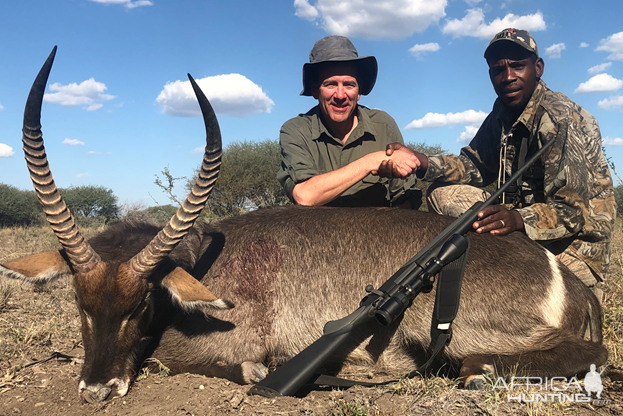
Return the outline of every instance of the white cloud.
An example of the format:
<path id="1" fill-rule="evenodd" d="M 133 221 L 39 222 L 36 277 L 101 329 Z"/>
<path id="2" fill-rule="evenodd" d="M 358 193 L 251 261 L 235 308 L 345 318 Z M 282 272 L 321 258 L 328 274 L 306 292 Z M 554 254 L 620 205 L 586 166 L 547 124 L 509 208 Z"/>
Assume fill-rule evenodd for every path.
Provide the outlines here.
<path id="1" fill-rule="evenodd" d="M 149 0 L 93 0 L 89 1 L 105 4 L 119 4 L 125 7 L 130 9 L 143 6 L 152 6 L 153 2 Z"/>
<path id="2" fill-rule="evenodd" d="M 608 74 L 604 73 L 593 76 L 586 82 L 580 84 L 573 93 L 581 93 L 604 92 L 610 92 L 615 91 L 623 87 L 623 81 L 615 78 Z"/>
<path id="3" fill-rule="evenodd" d="M 605 137 L 603 140 L 603 144 L 606 145 L 619 146 L 623 146 L 623 139 L 618 137 L 616 138 Z"/>
<path id="4" fill-rule="evenodd" d="M 388 38 L 393 39 L 402 39 L 410 36 L 416 32 L 420 33 L 427 29 L 430 25 L 438 22 L 445 14 L 446 0 L 343 0 L 339 1 L 331 0 L 294 0 L 295 16 L 317 23 L 329 34 L 372 39 Z"/>
<path id="5" fill-rule="evenodd" d="M 409 51 L 413 55 L 418 59 L 422 57 L 425 53 L 430 52 L 435 52 L 441 49 L 438 43 L 427 43 L 425 44 L 417 44 L 410 48 Z"/>
<path id="6" fill-rule="evenodd" d="M 75 176 L 79 178 L 89 177 L 91 176 L 90 173 L 86 172 L 82 173 L 79 173 Z"/>
<path id="7" fill-rule="evenodd" d="M 472 7 L 479 3 L 483 1 L 484 0 L 465 0 L 465 1 L 468 5 Z"/>
<path id="8" fill-rule="evenodd" d="M 12 147 L 5 144 L 4 143 L 0 143 L 0 157 L 9 157 L 13 155 L 15 153 Z"/>
<path id="9" fill-rule="evenodd" d="M 598 102 L 598 106 L 600 109 L 607 110 L 611 110 L 622 109 L 623 111 L 623 96 L 614 96 L 607 99 L 605 99 Z"/>
<path id="10" fill-rule="evenodd" d="M 479 129 L 479 126 L 469 125 L 465 127 L 465 131 L 460 134 L 459 138 L 457 138 L 457 142 L 462 143 L 466 143 L 471 141 L 474 137 Z"/>
<path id="11" fill-rule="evenodd" d="M 543 18 L 543 14 L 539 11 L 533 14 L 522 16 L 518 16 L 510 13 L 506 15 L 501 19 L 497 18 L 487 25 L 485 21 L 483 9 L 477 8 L 468 10 L 465 17 L 460 20 L 456 19 L 448 20 L 442 29 L 442 33 L 453 36 L 455 38 L 467 36 L 490 40 L 495 34 L 507 28 L 514 27 L 533 32 L 544 30 L 546 29 L 546 24 Z"/>
<path id="12" fill-rule="evenodd" d="M 91 150 L 91 151 L 86 152 L 89 154 L 102 154 L 102 152 L 95 151 Z"/>
<path id="13" fill-rule="evenodd" d="M 295 15 L 300 18 L 310 21 L 314 21 L 319 15 L 318 9 L 313 6 L 306 0 L 295 0 L 294 3 L 295 11 Z"/>
<path id="14" fill-rule="evenodd" d="M 4 108 L 0 103 L 0 110 L 1 112 Z"/>
<path id="15" fill-rule="evenodd" d="M 405 129 L 409 130 L 414 129 L 418 129 L 433 128 L 443 126 L 448 126 L 458 124 L 463 124 L 473 126 L 480 126 L 488 114 L 482 111 L 476 111 L 471 109 L 460 113 L 449 113 L 445 114 L 435 113 L 428 112 L 423 118 L 415 120 L 408 124 Z"/>
<path id="16" fill-rule="evenodd" d="M 65 144 L 71 146 L 84 145 L 85 143 L 79 140 L 75 139 L 73 139 L 65 138 L 62 142 L 62 144 Z"/>
<path id="17" fill-rule="evenodd" d="M 564 43 L 557 43 L 557 44 L 550 45 L 552 46 L 546 48 L 545 51 L 546 55 L 550 58 L 560 58 L 561 56 L 561 52 L 566 49 L 566 47 Z"/>
<path id="18" fill-rule="evenodd" d="M 205 146 L 200 146 L 202 147 L 198 147 L 192 150 L 192 153 L 204 153 L 205 151 Z"/>
<path id="19" fill-rule="evenodd" d="M 591 74 L 597 74 L 601 72 L 603 72 L 607 69 L 612 66 L 612 62 L 606 62 L 608 63 L 604 63 L 597 65 L 596 65 L 588 69 L 588 73 Z"/>
<path id="20" fill-rule="evenodd" d="M 196 80 L 213 107 L 216 113 L 239 117 L 243 117 L 263 112 L 270 113 L 274 103 L 259 86 L 240 74 L 229 74 L 209 77 Z M 200 116 L 201 112 L 189 81 L 168 82 L 155 100 L 162 108 L 163 113 L 175 116 L 186 117 Z"/>
<path id="21" fill-rule="evenodd" d="M 604 39 L 600 40 L 599 45 L 596 49 L 596 51 L 603 51 L 611 53 L 607 58 L 611 60 L 623 60 L 623 31 L 614 34 Z"/>
<path id="22" fill-rule="evenodd" d="M 96 81 L 92 78 L 84 81 L 79 84 L 73 83 L 66 85 L 62 85 L 59 83 L 55 83 L 49 86 L 49 90 L 53 92 L 44 95 L 44 101 L 55 103 L 65 106 L 81 106 L 86 105 L 88 111 L 94 111 L 102 106 L 100 102 L 114 99 L 116 97 L 103 92 L 107 89 L 105 84 Z"/>
<path id="23" fill-rule="evenodd" d="M 99 109 L 104 105 L 100 103 L 90 104 L 86 109 L 88 111 L 95 111 Z"/>
<path id="24" fill-rule="evenodd" d="M 585 42 L 581 42 L 579 46 L 581 48 L 586 48 L 590 46 L 589 44 Z"/>

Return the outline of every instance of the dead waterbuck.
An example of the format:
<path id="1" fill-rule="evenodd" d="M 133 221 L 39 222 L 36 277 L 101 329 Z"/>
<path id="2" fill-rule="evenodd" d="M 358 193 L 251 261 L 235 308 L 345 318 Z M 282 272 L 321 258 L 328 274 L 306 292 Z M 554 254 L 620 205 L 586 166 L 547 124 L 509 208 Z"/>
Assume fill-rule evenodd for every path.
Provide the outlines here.
<path id="1" fill-rule="evenodd" d="M 60 251 L 38 254 L 0 265 L 0 275 L 35 282 L 47 281 L 62 275 L 72 275 L 82 323 L 85 358 L 78 392 L 88 402 L 103 401 L 115 386 L 118 395 L 125 395 L 141 359 L 151 355 L 175 372 L 190 372 L 227 378 L 240 383 L 252 383 L 265 377 L 266 365 L 279 365 L 319 338 L 325 322 L 341 318 L 356 309 L 368 283 L 378 287 L 398 268 L 452 222 L 451 218 L 416 211 L 382 208 L 335 208 L 290 206 L 259 210 L 210 225 L 192 226 L 216 179 L 221 152 L 220 135 L 215 115 L 199 88 L 191 80 L 203 112 L 207 133 L 207 145 L 201 170 L 195 186 L 180 209 L 163 230 L 145 224 L 117 223 L 87 243 L 80 235 L 51 178 L 39 127 L 41 101 L 54 52 L 37 78 L 27 104 L 24 121 L 24 149 L 33 182 L 50 223 L 64 248 Z M 595 296 L 549 252 L 519 232 L 506 236 L 472 235 L 459 312 L 454 324 L 453 339 L 440 359 L 457 370 L 469 386 L 479 374 L 489 371 L 545 376 L 569 376 L 588 370 L 590 364 L 603 365 L 608 353 L 601 343 L 601 308 Z M 331 371 L 362 368 L 375 372 L 407 373 L 427 359 L 434 297 L 433 293 L 419 295 L 402 317 L 387 328 L 375 323 L 358 330 L 327 367 Z"/>

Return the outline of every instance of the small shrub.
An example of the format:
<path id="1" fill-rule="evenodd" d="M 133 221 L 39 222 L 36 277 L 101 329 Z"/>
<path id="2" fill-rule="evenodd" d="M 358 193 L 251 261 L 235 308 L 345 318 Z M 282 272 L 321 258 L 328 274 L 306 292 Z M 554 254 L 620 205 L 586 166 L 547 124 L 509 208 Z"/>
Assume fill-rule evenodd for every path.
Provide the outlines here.
<path id="1" fill-rule="evenodd" d="M 348 401 L 342 399 L 338 399 L 335 403 L 333 407 L 329 411 L 330 416 L 368 416 L 369 409 L 366 405 L 358 403 L 354 400 Z"/>

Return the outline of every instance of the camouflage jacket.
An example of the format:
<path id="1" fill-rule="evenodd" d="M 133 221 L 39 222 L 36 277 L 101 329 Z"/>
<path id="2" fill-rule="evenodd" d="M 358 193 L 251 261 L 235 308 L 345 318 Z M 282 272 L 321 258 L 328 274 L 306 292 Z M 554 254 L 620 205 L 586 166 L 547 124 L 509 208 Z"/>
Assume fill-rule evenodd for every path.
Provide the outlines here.
<path id="1" fill-rule="evenodd" d="M 514 205 L 523 218 L 526 234 L 546 247 L 555 254 L 564 251 L 582 260 L 602 279 L 607 272 L 610 254 L 610 244 L 616 213 L 613 185 L 607 162 L 601 148 L 602 140 L 597 122 L 591 114 L 563 94 L 549 90 L 544 81 L 540 81 L 520 117 L 513 123 L 503 104 L 498 100 L 471 143 L 462 149 L 460 155 L 429 155 L 429 167 L 423 179 L 427 181 L 439 180 L 447 182 L 485 186 L 500 178 L 508 178 L 518 169 L 519 155 L 523 140 L 527 148 L 526 161 L 548 140 L 556 140 L 552 148 L 524 174 L 519 182 L 519 198 Z"/>

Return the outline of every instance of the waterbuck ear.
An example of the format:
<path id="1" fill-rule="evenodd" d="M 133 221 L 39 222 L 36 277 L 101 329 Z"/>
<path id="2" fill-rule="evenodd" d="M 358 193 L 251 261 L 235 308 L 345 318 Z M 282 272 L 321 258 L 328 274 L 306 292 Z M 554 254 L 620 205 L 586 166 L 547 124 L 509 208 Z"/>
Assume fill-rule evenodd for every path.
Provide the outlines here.
<path id="1" fill-rule="evenodd" d="M 10 262 L 0 266 L 0 275 L 10 278 L 21 280 L 36 284 L 45 284 L 62 276 L 71 275 L 71 271 L 63 251 L 50 251 L 21 258 Z"/>
<path id="2" fill-rule="evenodd" d="M 229 301 L 217 298 L 211 291 L 192 276 L 180 267 L 176 267 L 173 271 L 166 276 L 161 282 L 161 286 L 167 289 L 171 295 L 174 302 L 180 306 L 186 311 L 190 312 L 207 308 L 216 309 L 230 309 L 235 306 Z"/>

